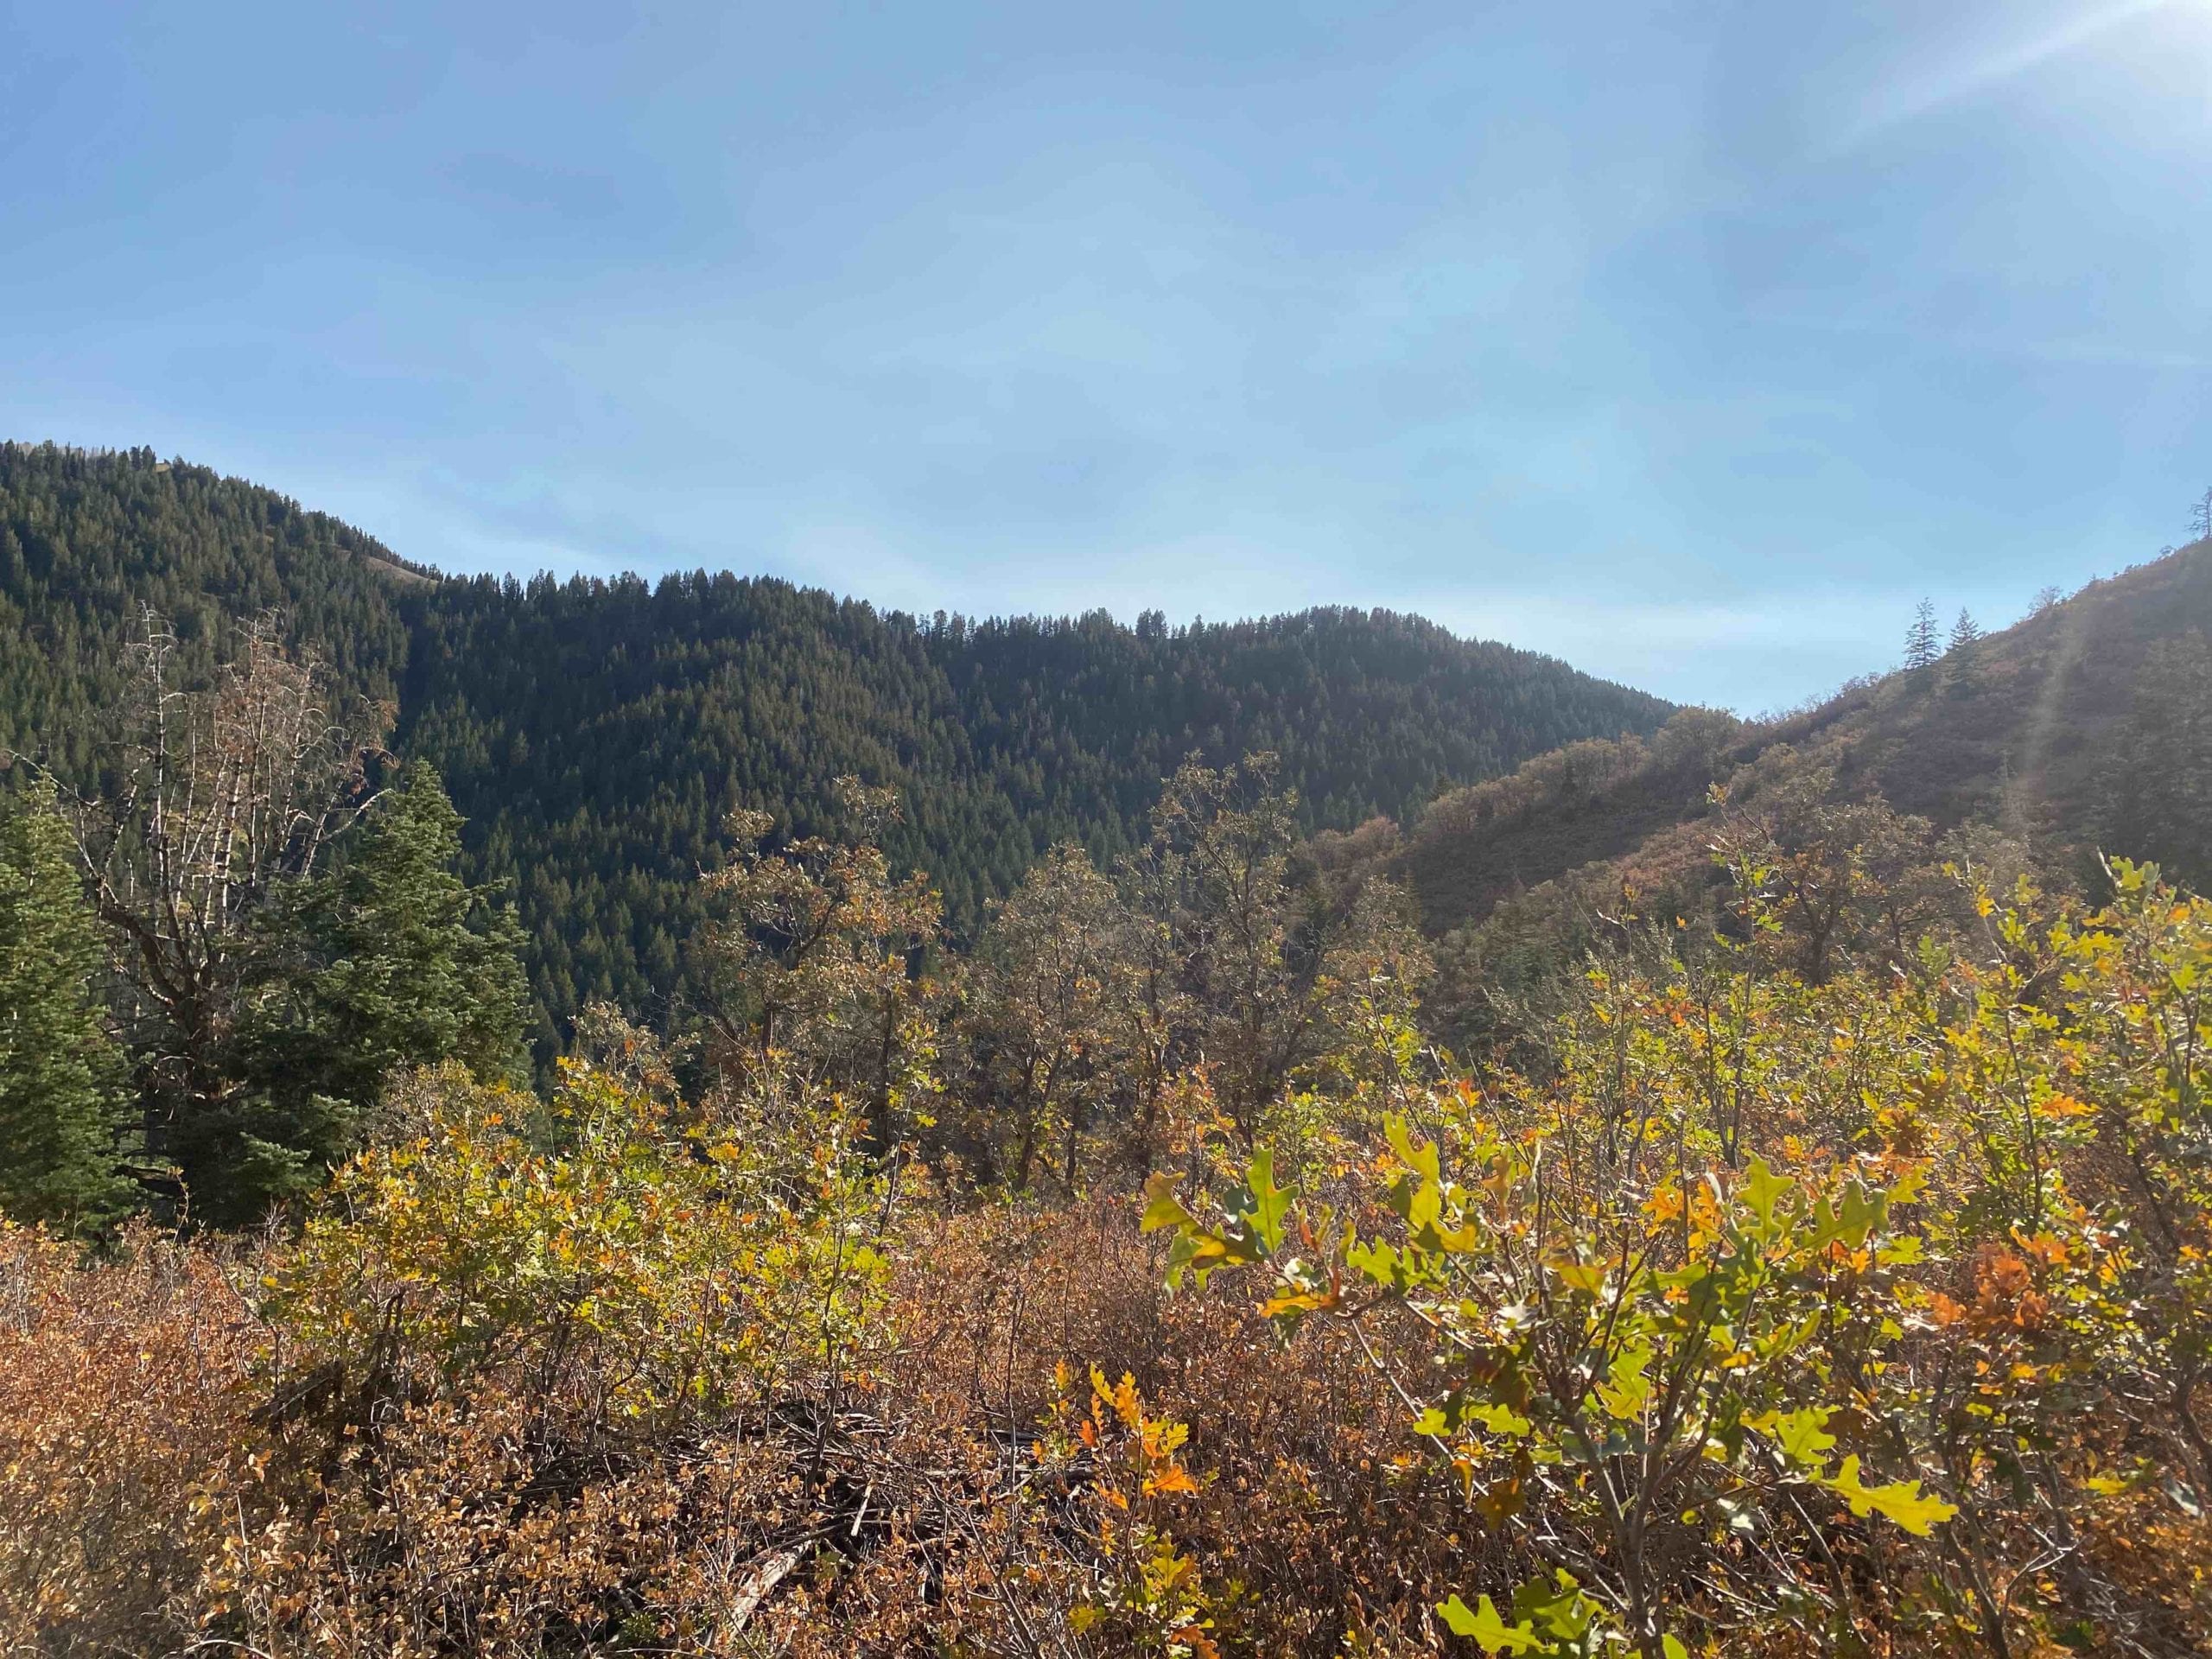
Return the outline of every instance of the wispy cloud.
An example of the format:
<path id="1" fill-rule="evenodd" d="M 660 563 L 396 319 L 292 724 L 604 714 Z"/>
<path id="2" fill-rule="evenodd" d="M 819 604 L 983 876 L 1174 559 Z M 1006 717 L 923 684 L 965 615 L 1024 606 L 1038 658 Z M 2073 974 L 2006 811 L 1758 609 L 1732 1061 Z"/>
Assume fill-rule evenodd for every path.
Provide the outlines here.
<path id="1" fill-rule="evenodd" d="M 1892 129 L 1969 99 L 2085 47 L 2113 31 L 2145 16 L 2171 9 L 2177 0 L 2124 0 L 2083 14 L 2031 37 L 1986 42 L 1934 67 L 1893 79 L 1867 98 L 1844 127 L 1832 147 L 1836 153 L 1852 149 Z"/>

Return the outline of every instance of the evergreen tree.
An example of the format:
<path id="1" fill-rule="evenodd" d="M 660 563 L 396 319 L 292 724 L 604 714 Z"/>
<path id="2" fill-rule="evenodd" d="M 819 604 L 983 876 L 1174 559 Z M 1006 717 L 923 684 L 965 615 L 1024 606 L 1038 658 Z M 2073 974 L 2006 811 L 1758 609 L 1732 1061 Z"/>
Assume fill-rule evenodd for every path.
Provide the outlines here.
<path id="1" fill-rule="evenodd" d="M 1930 600 L 1923 598 L 1916 607 L 1914 620 L 1907 635 L 1904 665 L 1909 671 L 1932 666 L 1938 656 L 1938 638 L 1935 608 Z"/>
<path id="2" fill-rule="evenodd" d="M 1982 632 L 1967 611 L 1961 607 L 1948 634 L 1943 659 L 1946 689 L 1954 698 L 1970 696 L 1979 689 L 1981 682 L 1980 643 Z"/>
<path id="3" fill-rule="evenodd" d="M 459 1060 L 483 1080 L 514 1079 L 519 1073 L 525 991 L 518 959 L 523 939 L 511 908 L 498 903 L 494 888 L 467 887 L 457 873 L 462 823 L 431 766 L 418 760 L 408 766 L 399 785 L 369 822 L 356 856 L 312 887 L 301 908 L 316 968 L 302 1002 L 334 1065 L 351 1066 L 353 1076 L 328 1073 L 349 1098 L 364 1098 L 394 1066 Z"/>
<path id="4" fill-rule="evenodd" d="M 461 822 L 431 767 L 417 760 L 362 825 L 358 843 L 336 869 L 302 885 L 271 931 L 257 967 L 257 998 L 240 1032 L 240 1070 L 249 1083 L 227 1124 L 231 1166 L 204 1169 L 194 1202 L 209 1219 L 236 1220 L 313 1183 L 359 1147 L 364 1121 L 390 1074 L 402 1067 L 459 1060 L 483 1080 L 521 1080 L 527 993 L 518 961 L 523 938 L 510 908 L 494 904 L 491 888 L 468 887 L 456 873 Z"/>
<path id="5" fill-rule="evenodd" d="M 70 836 L 44 790 L 0 795 L 0 1210 L 19 1219 L 79 1228 L 98 1225 L 127 1207 L 130 1187 L 115 1166 L 124 1105 L 121 1054 L 105 1024 L 102 988 L 105 964 L 97 925 L 72 861 Z"/>

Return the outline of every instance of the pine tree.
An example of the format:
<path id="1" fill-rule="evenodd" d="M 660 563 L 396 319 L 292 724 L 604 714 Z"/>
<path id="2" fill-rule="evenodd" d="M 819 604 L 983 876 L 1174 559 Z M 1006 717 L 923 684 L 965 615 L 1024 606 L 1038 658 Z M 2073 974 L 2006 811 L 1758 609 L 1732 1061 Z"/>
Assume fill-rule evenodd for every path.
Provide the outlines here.
<path id="1" fill-rule="evenodd" d="M 79 1229 L 97 1226 L 127 1208 L 131 1185 L 116 1169 L 124 1104 L 122 1055 L 106 1026 L 103 1004 L 104 957 L 97 926 L 73 865 L 70 834 L 53 810 L 50 790 L 0 795 L 0 1209 L 16 1218 Z"/>
<path id="2" fill-rule="evenodd" d="M 522 1081 L 527 991 L 519 963 L 522 937 L 511 909 L 495 904 L 491 888 L 468 887 L 456 873 L 461 822 L 431 766 L 417 760 L 363 824 L 358 843 L 335 870 L 302 885 L 263 950 L 254 1009 L 241 1027 L 239 1071 L 248 1079 L 214 1159 L 202 1159 L 194 1208 L 210 1220 L 239 1220 L 313 1183 L 359 1147 L 365 1117 L 395 1069 L 458 1060 L 484 1080 Z"/>
<path id="3" fill-rule="evenodd" d="M 1970 696 L 1980 688 L 1981 664 L 1977 645 L 1983 635 L 1967 611 L 1961 607 L 1948 637 L 1943 661 L 1943 674 L 1948 691 L 1955 697 Z"/>
<path id="4" fill-rule="evenodd" d="M 1938 638 L 1935 608 L 1931 601 L 1923 598 L 1916 607 L 1914 620 L 1906 639 L 1904 666 L 1909 671 L 1930 667 L 1938 658 Z"/>

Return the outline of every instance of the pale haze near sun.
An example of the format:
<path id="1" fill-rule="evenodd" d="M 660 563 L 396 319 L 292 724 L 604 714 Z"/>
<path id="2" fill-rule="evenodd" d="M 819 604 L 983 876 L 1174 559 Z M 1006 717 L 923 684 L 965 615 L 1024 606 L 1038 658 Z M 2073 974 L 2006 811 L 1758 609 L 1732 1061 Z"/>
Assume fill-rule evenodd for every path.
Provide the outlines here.
<path id="1" fill-rule="evenodd" d="M 2002 625 L 2047 582 L 2069 588 L 2181 540 L 2189 501 L 2212 481 L 2212 8 L 2133 3 L 1930 7 L 850 9 L 45 8 L 17 14 L 0 78 L 10 183 L 0 197 L 0 433 L 98 445 L 144 443 L 275 486 L 448 569 L 768 571 L 912 611 L 1164 611 L 1216 620 L 1330 602 L 1408 609 L 1679 698 L 1768 709 L 1890 663 L 1917 597 Z"/>

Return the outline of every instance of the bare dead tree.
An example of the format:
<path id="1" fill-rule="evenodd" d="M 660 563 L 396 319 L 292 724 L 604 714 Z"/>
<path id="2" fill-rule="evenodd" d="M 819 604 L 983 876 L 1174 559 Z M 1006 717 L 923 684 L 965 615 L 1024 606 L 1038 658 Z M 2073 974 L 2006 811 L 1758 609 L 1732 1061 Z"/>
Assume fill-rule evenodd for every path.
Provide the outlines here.
<path id="1" fill-rule="evenodd" d="M 163 617 L 144 609 L 142 638 L 131 646 L 135 671 L 106 794 L 87 793 L 54 779 L 99 912 L 111 931 L 134 1048 L 140 1055 L 149 1149 L 158 1153 L 177 1114 L 216 1104 L 236 1085 L 225 1064 L 256 925 L 286 883 L 309 874 L 329 843 L 372 804 L 367 768 L 390 725 L 390 710 L 365 703 L 340 711 L 318 658 L 283 646 L 279 617 L 267 613 L 242 627 L 233 658 L 207 687 L 189 690 L 177 683 L 175 638 Z"/>

